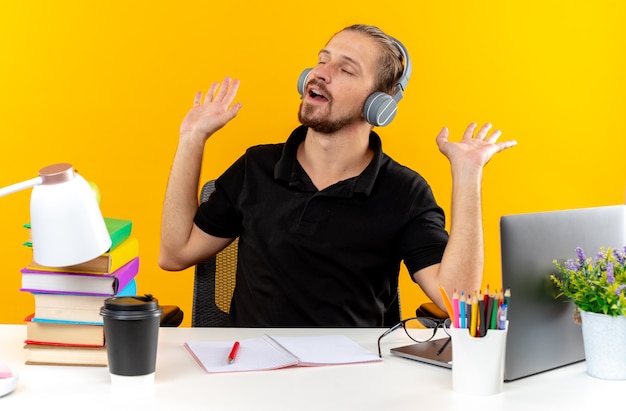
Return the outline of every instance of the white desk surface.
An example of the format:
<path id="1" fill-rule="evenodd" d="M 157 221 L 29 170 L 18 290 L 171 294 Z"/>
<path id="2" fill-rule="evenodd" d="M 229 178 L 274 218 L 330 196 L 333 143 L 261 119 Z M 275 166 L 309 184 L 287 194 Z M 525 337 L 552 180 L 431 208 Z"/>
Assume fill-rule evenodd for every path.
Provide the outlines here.
<path id="1" fill-rule="evenodd" d="M 389 355 L 389 348 L 411 343 L 400 329 L 383 340 L 383 363 L 378 363 L 309 368 L 301 367 L 267 371 L 223 374 L 205 374 L 182 346 L 185 341 L 211 340 L 228 341 L 261 336 L 265 333 L 272 335 L 315 335 L 344 334 L 373 352 L 377 353 L 376 342 L 383 329 L 253 329 L 231 328 L 160 328 L 155 382 L 151 389 L 120 390 L 112 388 L 107 367 L 25 365 L 26 352 L 23 347 L 26 331 L 25 325 L 0 325 L 0 359 L 20 375 L 16 390 L 0 399 L 0 410 L 40 409 L 89 410 L 141 409 L 150 410 L 353 410 L 479 410 L 584 409 L 623 409 L 626 381 L 607 381 L 588 377 L 584 362 L 504 384 L 503 393 L 487 397 L 464 395 L 451 390 L 451 370 Z"/>

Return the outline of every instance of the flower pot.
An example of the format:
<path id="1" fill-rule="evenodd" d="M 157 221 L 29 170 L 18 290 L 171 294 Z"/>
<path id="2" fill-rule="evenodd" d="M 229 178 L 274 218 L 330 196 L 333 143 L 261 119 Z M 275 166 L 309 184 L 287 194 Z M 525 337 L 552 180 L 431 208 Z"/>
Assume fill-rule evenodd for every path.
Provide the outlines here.
<path id="1" fill-rule="evenodd" d="M 587 374 L 593 377 L 610 380 L 626 380 L 626 316 L 620 316 L 614 317 L 609 315 L 587 312 L 581 310 L 582 330 L 587 368 Z"/>

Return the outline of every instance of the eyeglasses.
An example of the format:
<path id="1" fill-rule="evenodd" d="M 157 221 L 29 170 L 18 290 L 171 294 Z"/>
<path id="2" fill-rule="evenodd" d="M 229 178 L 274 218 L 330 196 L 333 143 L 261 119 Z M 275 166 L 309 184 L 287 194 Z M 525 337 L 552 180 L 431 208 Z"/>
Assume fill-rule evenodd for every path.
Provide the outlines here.
<path id="1" fill-rule="evenodd" d="M 448 330 L 451 324 L 450 318 L 442 319 L 438 319 L 427 317 L 415 317 L 413 318 L 405 319 L 385 331 L 378 339 L 378 354 L 382 359 L 381 346 L 381 340 L 383 338 L 401 327 L 403 328 L 407 336 L 417 343 L 424 343 L 432 340 L 435 336 L 437 332 L 437 329 L 441 327 L 448 336 L 448 339 L 444 345 L 439 349 L 437 354 L 440 354 L 450 342 L 450 337 Z M 425 334 L 423 327 L 433 330 L 431 335 Z"/>

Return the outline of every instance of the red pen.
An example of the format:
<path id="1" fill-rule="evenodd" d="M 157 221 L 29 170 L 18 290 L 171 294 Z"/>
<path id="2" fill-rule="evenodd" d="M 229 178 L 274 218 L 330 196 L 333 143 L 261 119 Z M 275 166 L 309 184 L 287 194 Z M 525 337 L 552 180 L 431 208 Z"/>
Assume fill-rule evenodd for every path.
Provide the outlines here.
<path id="1" fill-rule="evenodd" d="M 232 363 L 235 361 L 238 350 L 240 346 L 240 342 L 236 341 L 233 346 L 231 351 L 228 357 L 228 363 Z"/>

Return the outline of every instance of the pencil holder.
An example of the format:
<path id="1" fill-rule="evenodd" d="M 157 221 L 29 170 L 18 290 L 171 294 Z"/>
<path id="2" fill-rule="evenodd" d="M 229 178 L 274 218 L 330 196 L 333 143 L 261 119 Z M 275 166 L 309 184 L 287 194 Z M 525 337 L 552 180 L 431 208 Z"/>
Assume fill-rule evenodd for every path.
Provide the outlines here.
<path id="1" fill-rule="evenodd" d="M 489 329 L 484 337 L 472 337 L 467 329 L 450 328 L 449 331 L 452 338 L 452 387 L 454 391 L 474 395 L 493 395 L 502 391 L 504 376 L 504 367 L 507 331 L 508 331 L 508 320 L 503 330 Z"/>

